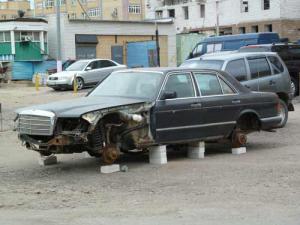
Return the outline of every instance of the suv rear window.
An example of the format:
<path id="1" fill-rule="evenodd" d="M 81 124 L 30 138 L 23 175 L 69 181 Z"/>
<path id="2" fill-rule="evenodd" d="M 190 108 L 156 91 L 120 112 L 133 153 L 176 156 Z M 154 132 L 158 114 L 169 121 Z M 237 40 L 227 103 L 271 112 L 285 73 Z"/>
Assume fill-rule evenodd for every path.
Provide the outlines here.
<path id="1" fill-rule="evenodd" d="M 283 72 L 284 70 L 284 68 L 282 64 L 278 58 L 274 56 L 268 56 L 268 58 L 270 62 L 275 74 L 278 74 Z"/>
<path id="2" fill-rule="evenodd" d="M 219 70 L 221 69 L 224 62 L 223 60 L 189 60 L 185 62 L 179 67 L 195 68 L 198 69 L 212 69 Z"/>
<path id="3" fill-rule="evenodd" d="M 262 58 L 248 58 L 249 66 L 250 68 L 251 78 L 254 79 L 262 77 L 269 76 L 271 75 L 271 70 L 267 60 L 265 57 L 260 57 Z"/>
<path id="4" fill-rule="evenodd" d="M 228 63 L 225 69 L 226 73 L 227 72 L 234 77 L 239 81 L 243 81 L 247 80 L 247 74 L 246 65 L 244 59 L 237 59 L 239 60 L 235 60 L 228 62 Z"/>

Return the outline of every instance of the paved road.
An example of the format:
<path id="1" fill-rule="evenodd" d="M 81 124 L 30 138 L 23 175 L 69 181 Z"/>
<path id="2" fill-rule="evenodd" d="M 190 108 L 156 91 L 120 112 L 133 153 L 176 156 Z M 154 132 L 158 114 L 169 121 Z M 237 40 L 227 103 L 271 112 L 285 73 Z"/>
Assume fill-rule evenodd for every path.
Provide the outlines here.
<path id="1" fill-rule="evenodd" d="M 60 225 L 65 224 L 80 225 L 123 224 L 127 225 L 138 224 L 152 225 L 157 224 L 183 225 L 188 224 L 239 225 L 243 224 L 260 225 L 295 225 L 300 224 L 300 116 L 300 104 L 296 104 L 296 113 L 291 113 L 287 127 L 274 133 L 258 133 L 250 135 L 247 154 L 236 156 L 231 155 L 229 149 L 223 146 L 210 146 L 207 150 L 206 158 L 202 160 L 193 160 L 185 158 L 185 153 L 179 152 L 172 152 L 168 154 L 169 163 L 164 166 L 155 166 L 147 164 L 147 155 L 135 156 L 123 156 L 119 163 L 128 165 L 129 172 L 104 175 L 99 173 L 99 160 L 92 158 L 84 158 L 84 154 L 79 154 L 58 156 L 59 164 L 47 167 L 40 167 L 37 163 L 37 154 L 21 147 L 14 132 L 10 131 L 12 123 L 5 122 L 6 132 L 0 133 L 0 225 L 7 225 Z M 55 92 L 43 87 L 37 95 L 33 88 L 23 87 L 16 89 L 0 88 L 0 102 L 4 103 L 5 119 L 13 118 L 13 109 L 21 106 L 75 97 L 71 92 Z"/>

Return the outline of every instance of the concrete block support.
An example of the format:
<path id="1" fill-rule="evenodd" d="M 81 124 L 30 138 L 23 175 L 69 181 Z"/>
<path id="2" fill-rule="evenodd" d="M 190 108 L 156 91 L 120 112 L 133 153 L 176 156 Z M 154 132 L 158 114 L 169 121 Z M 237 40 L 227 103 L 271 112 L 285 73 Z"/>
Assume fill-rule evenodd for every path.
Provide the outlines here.
<path id="1" fill-rule="evenodd" d="M 205 142 L 195 142 L 197 143 L 193 143 L 188 146 L 188 158 L 195 159 L 201 159 L 205 157 Z"/>
<path id="2" fill-rule="evenodd" d="M 241 147 L 239 148 L 232 148 L 232 154 L 235 155 L 245 154 L 246 152 L 246 147 Z"/>
<path id="3" fill-rule="evenodd" d="M 149 160 L 150 164 L 160 165 L 167 164 L 167 152 L 166 147 L 164 144 L 163 146 L 159 146 L 151 147 L 149 150 Z"/>
<path id="4" fill-rule="evenodd" d="M 44 166 L 57 164 L 57 157 L 55 155 L 52 155 L 48 156 L 40 156 L 38 160 L 39 165 Z"/>
<path id="5" fill-rule="evenodd" d="M 102 166 L 100 168 L 100 172 L 104 174 L 106 174 L 118 172 L 120 171 L 120 165 L 118 164 L 114 164 L 110 165 Z"/>

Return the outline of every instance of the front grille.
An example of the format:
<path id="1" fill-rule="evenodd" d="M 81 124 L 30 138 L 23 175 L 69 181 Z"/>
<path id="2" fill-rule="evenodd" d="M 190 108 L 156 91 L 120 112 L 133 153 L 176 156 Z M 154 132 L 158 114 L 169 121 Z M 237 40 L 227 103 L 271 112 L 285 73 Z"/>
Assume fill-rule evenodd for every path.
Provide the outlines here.
<path id="1" fill-rule="evenodd" d="M 23 114 L 19 115 L 18 130 L 21 134 L 35 135 L 42 136 L 51 136 L 53 133 L 53 118 L 47 116 L 29 115 L 21 115 Z"/>
<path id="2" fill-rule="evenodd" d="M 58 80 L 58 77 L 49 77 L 49 80 Z"/>

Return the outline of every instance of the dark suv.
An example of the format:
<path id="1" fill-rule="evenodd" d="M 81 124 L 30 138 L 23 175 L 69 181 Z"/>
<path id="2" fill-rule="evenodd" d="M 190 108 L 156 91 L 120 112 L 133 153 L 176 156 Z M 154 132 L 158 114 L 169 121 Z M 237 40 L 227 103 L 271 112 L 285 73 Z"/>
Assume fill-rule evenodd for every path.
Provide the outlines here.
<path id="1" fill-rule="evenodd" d="M 277 52 L 278 54 L 282 59 L 285 63 L 289 71 L 291 78 L 291 85 L 292 91 L 294 95 L 295 96 L 299 95 L 299 83 L 300 61 L 300 45 L 296 44 L 265 44 L 263 45 L 251 45 L 240 48 L 239 52 Z"/>

